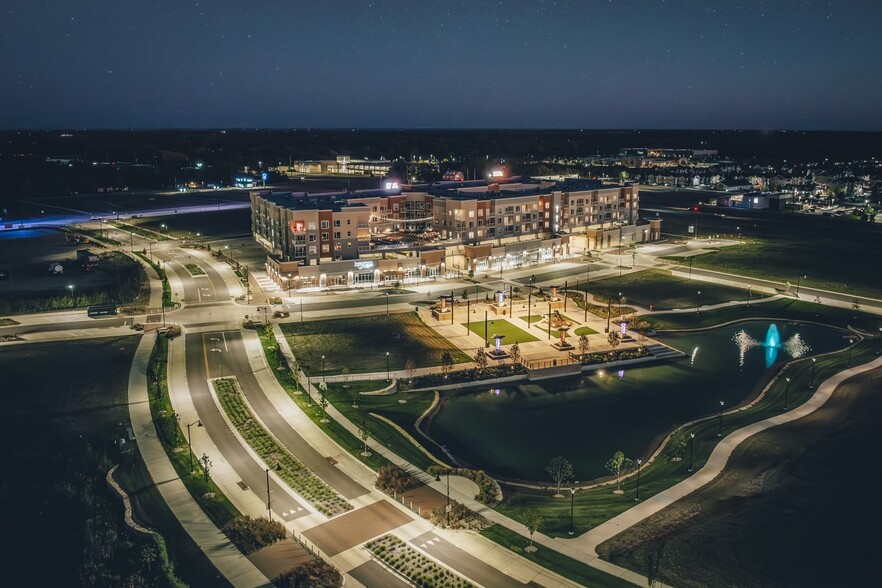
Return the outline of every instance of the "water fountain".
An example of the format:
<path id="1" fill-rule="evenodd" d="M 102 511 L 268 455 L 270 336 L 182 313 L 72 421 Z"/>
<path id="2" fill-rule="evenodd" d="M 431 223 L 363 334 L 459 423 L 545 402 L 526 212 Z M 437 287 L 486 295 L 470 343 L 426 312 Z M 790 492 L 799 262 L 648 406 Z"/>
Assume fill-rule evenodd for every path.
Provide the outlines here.
<path id="1" fill-rule="evenodd" d="M 777 326 L 773 323 L 768 327 L 764 343 L 759 342 L 742 329 L 732 338 L 739 350 L 739 366 L 744 366 L 746 352 L 755 347 L 763 347 L 765 354 L 765 363 L 767 368 L 771 367 L 777 360 L 778 354 L 783 349 L 791 358 L 797 358 L 805 355 L 812 349 L 797 332 L 782 344 Z"/>

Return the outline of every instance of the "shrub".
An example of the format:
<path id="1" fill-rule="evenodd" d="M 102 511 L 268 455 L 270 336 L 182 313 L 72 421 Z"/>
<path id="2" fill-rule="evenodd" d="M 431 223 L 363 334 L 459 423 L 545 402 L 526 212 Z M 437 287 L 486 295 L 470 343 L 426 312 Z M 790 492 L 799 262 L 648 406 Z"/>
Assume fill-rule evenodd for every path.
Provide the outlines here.
<path id="1" fill-rule="evenodd" d="M 316 559 L 297 566 L 282 575 L 274 581 L 275 587 L 280 588 L 334 588 L 342 586 L 343 579 L 340 573 L 331 565 L 320 559 Z"/>
<path id="2" fill-rule="evenodd" d="M 405 492 L 417 486 L 419 483 L 417 479 L 399 467 L 391 464 L 387 464 L 379 467 L 376 484 L 377 488 L 387 493 L 397 492 L 398 493 Z"/>
<path id="3" fill-rule="evenodd" d="M 286 531 L 283 524 L 263 518 L 253 519 L 247 515 L 233 520 L 223 527 L 223 532 L 243 554 L 248 554 L 278 541 L 286 537 Z"/>

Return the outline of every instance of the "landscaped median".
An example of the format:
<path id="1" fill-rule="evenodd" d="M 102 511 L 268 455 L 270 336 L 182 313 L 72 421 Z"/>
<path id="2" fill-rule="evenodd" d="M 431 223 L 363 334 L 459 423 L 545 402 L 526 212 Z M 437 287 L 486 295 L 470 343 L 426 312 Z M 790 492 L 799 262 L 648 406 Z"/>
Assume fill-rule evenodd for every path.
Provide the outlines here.
<path id="1" fill-rule="evenodd" d="M 426 587 L 467 588 L 473 586 L 468 581 L 436 563 L 395 536 L 388 534 L 368 542 L 365 546 L 376 556 L 387 565 L 405 577 L 417 587 Z"/>
<path id="2" fill-rule="evenodd" d="M 221 406 L 234 427 L 266 464 L 277 469 L 277 474 L 294 490 L 321 512 L 329 517 L 352 509 L 352 505 L 307 468 L 282 445 L 262 426 L 249 407 L 235 379 L 228 377 L 212 380 L 212 385 Z"/>

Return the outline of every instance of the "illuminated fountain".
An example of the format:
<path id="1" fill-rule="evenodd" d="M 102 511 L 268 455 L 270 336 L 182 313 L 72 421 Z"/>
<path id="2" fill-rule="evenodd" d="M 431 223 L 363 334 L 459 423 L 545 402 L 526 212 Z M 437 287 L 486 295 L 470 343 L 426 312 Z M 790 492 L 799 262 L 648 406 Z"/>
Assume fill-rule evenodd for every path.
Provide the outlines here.
<path id="1" fill-rule="evenodd" d="M 767 368 L 771 367 L 775 362 L 781 349 L 791 357 L 796 358 L 806 355 L 812 348 L 803 340 L 799 334 L 795 334 L 782 344 L 777 326 L 773 323 L 769 327 L 766 334 L 765 342 L 761 343 L 742 330 L 732 338 L 739 350 L 739 365 L 744 367 L 745 356 L 748 351 L 755 347 L 763 347 L 765 352 L 765 362 Z"/>

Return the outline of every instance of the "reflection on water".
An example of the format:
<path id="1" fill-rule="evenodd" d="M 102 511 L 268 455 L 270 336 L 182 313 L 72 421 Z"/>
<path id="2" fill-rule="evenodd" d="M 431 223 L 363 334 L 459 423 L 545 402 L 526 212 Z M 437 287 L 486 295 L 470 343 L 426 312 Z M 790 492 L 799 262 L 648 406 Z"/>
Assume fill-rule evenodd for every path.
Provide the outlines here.
<path id="1" fill-rule="evenodd" d="M 764 344 L 761 344 L 742 329 L 732 338 L 739 350 L 739 366 L 744 366 L 746 353 L 754 347 L 762 346 L 764 350 L 766 368 L 770 368 L 778 359 L 779 350 L 783 349 L 791 358 L 797 358 L 807 354 L 812 349 L 803 339 L 799 333 L 794 333 L 782 346 L 779 332 L 776 324 L 772 323 L 768 327 Z"/>

